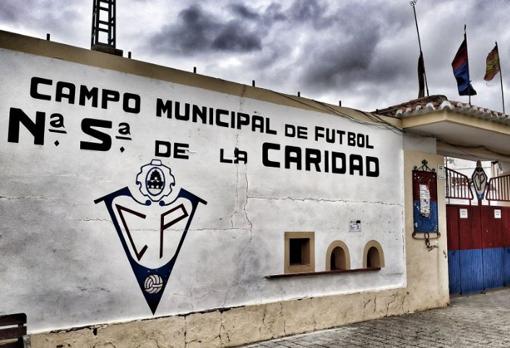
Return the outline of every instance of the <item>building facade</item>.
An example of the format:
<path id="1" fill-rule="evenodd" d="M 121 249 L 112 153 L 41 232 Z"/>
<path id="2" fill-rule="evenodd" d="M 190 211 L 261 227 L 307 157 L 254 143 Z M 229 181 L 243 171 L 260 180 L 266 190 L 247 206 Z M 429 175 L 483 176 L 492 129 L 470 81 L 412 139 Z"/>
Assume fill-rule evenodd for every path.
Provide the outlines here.
<path id="1" fill-rule="evenodd" d="M 445 157 L 507 161 L 500 141 L 510 135 L 504 116 L 487 111 L 470 109 L 438 96 L 368 113 L 120 57 L 0 31 L 0 68 L 4 80 L 0 88 L 0 128 L 4 130 L 0 156 L 2 166 L 0 191 L 2 283 L 0 314 L 26 312 L 32 347 L 142 346 L 196 347 L 231 346 L 332 327 L 358 321 L 446 306 L 449 301 L 449 267 Z M 434 186 L 421 187 L 416 178 L 423 172 L 434 173 Z M 435 217 L 433 230 L 420 230 L 417 224 L 421 218 Z M 467 150 L 472 143 L 487 144 L 484 148 Z"/>

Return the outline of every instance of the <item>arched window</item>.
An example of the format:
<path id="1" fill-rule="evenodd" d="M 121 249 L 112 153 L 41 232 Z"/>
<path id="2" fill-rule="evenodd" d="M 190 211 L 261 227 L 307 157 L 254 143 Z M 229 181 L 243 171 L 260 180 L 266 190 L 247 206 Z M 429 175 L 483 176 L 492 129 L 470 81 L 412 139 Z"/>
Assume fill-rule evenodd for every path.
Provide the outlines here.
<path id="1" fill-rule="evenodd" d="M 374 247 L 370 247 L 367 254 L 367 268 L 380 268 L 381 266 L 380 257 L 378 249 Z"/>
<path id="2" fill-rule="evenodd" d="M 349 251 L 347 246 L 344 242 L 340 241 L 334 241 L 329 245 L 326 255 L 326 271 L 333 270 L 350 270 L 350 256 Z"/>
<path id="3" fill-rule="evenodd" d="M 364 251 L 363 264 L 364 268 L 384 268 L 384 255 L 383 250 L 379 242 L 373 240 L 368 242 L 365 246 Z"/>

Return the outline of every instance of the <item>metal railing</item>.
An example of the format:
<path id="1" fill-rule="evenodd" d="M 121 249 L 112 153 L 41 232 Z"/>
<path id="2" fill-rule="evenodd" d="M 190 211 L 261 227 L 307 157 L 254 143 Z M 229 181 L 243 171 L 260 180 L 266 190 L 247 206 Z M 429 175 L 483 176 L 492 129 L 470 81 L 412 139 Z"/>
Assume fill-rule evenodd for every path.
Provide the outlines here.
<path id="1" fill-rule="evenodd" d="M 446 193 L 445 197 L 452 199 L 460 199 L 473 200 L 474 197 L 471 188 L 471 183 L 469 178 L 465 175 L 461 173 L 451 169 L 445 167 L 446 175 Z"/>
<path id="2" fill-rule="evenodd" d="M 502 176 L 494 177 L 489 180 L 488 185 L 486 197 L 487 201 L 510 201 L 510 175 L 504 175 Z"/>

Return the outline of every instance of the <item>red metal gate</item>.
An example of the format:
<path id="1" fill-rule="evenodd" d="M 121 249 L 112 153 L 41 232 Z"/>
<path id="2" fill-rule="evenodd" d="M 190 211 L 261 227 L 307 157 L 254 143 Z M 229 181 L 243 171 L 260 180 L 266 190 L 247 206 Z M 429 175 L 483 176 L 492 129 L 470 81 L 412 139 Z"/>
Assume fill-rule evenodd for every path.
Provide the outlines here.
<path id="1" fill-rule="evenodd" d="M 480 292 L 490 288 L 497 288 L 510 284 L 510 207 L 483 206 L 447 205 L 447 232 L 450 293 L 457 294 Z"/>
<path id="2" fill-rule="evenodd" d="M 486 179 L 485 173 L 480 173 L 479 162 L 474 172 L 478 171 L 477 188 L 475 184 L 477 193 L 478 205 L 474 206 L 470 204 L 474 198 L 472 190 L 475 177 L 471 180 L 465 175 L 450 169 L 446 168 L 446 198 L 468 202 L 470 205 L 447 205 L 447 231 L 448 249 L 449 281 L 450 293 L 459 294 L 484 291 L 485 289 L 502 287 L 510 283 L 510 207 L 491 206 L 491 203 L 510 202 L 510 175 L 495 177 L 486 182 L 486 186 L 481 185 Z M 483 205 L 484 199 L 490 205 Z"/>

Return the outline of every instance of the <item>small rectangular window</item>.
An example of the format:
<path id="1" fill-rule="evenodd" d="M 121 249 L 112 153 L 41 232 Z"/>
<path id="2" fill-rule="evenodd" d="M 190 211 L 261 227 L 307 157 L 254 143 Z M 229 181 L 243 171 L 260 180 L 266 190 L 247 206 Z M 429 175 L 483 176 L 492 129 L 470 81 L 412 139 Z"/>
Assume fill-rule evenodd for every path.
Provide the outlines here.
<path id="1" fill-rule="evenodd" d="M 314 255 L 314 232 L 285 232 L 285 265 L 284 269 L 285 273 L 314 272 L 315 268 Z"/>
<path id="2" fill-rule="evenodd" d="M 310 245 L 309 247 L 310 240 L 307 238 L 292 238 L 289 240 L 290 246 L 289 255 L 290 261 L 290 265 L 298 265 L 309 264 L 309 253 Z"/>

